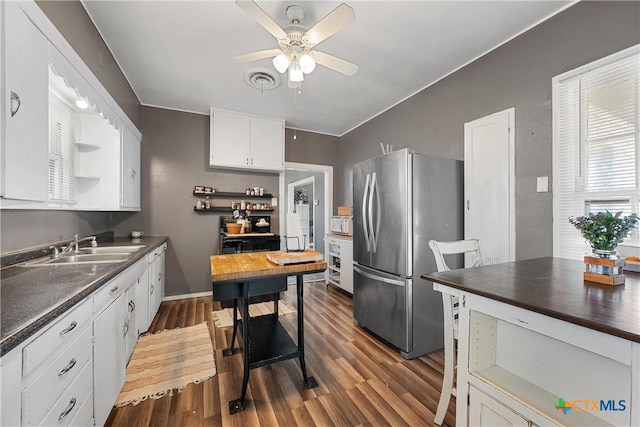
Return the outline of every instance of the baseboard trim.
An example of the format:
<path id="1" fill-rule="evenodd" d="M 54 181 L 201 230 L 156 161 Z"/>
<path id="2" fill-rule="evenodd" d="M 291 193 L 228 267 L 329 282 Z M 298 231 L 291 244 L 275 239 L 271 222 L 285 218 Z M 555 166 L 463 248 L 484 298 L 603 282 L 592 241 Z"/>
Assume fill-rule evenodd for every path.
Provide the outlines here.
<path id="1" fill-rule="evenodd" d="M 212 291 L 207 291 L 209 292 L 203 292 L 186 294 L 176 295 L 167 296 L 163 297 L 162 301 L 171 301 L 184 299 L 201 297 L 212 296 Z"/>

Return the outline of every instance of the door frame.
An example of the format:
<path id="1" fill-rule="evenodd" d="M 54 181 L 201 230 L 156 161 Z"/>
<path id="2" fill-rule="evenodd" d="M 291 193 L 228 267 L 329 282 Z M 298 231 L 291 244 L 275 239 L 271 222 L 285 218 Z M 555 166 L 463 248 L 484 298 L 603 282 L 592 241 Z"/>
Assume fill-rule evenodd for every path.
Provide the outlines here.
<path id="1" fill-rule="evenodd" d="M 489 121 L 500 115 L 507 115 L 508 127 L 508 173 L 509 191 L 508 189 L 509 203 L 509 261 L 516 261 L 516 195 L 515 156 L 515 107 L 511 107 L 504 110 L 464 123 L 464 151 L 467 152 L 467 147 L 471 144 L 470 135 L 470 130 L 472 125 L 485 120 Z M 469 189 L 466 184 L 465 178 L 465 235 L 467 227 L 467 219 L 468 211 L 466 207 L 469 202 Z M 465 174 L 466 176 L 467 159 L 465 154 Z"/>
<path id="2" fill-rule="evenodd" d="M 285 162 L 283 171 L 279 173 L 279 188 L 280 200 L 284 202 L 284 196 L 287 189 L 285 183 L 285 173 L 286 169 L 293 170 L 317 173 L 323 173 L 324 179 L 325 194 L 324 227 L 325 232 L 329 232 L 330 220 L 333 210 L 333 166 L 290 162 Z M 283 206 L 286 212 L 281 211 L 279 217 L 279 229 L 284 231 L 285 227 L 286 213 L 287 206 Z M 315 243 L 318 243 L 318 236 L 315 234 Z M 322 236 L 322 241 L 324 240 L 324 236 Z M 283 243 L 281 243 L 281 248 L 283 247 Z M 314 208 L 314 216 L 316 210 Z"/>

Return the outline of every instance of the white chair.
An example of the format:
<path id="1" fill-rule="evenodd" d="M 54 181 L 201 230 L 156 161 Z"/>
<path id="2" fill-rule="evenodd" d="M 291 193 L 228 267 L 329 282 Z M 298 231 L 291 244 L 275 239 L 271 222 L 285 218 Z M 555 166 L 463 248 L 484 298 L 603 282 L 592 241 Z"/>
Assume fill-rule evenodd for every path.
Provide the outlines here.
<path id="1" fill-rule="evenodd" d="M 287 252 L 292 251 L 304 251 L 306 244 L 306 235 L 303 234 L 301 217 L 299 213 L 294 212 L 286 214 L 286 235 L 284 236 L 285 242 L 285 248 Z"/>
<path id="2" fill-rule="evenodd" d="M 443 385 L 439 402 L 434 421 L 436 425 L 441 425 L 449 405 L 451 394 L 456 395 L 456 390 L 454 386 L 456 362 L 456 354 L 458 334 L 458 302 L 456 297 L 443 293 L 444 333 L 444 342 L 445 356 Z M 430 240 L 428 244 L 434 255 L 438 271 L 451 271 L 445 260 L 445 255 L 470 255 L 469 267 L 482 266 L 482 260 L 480 250 L 480 244 L 478 239 L 469 239 L 457 241 L 442 242 Z"/>

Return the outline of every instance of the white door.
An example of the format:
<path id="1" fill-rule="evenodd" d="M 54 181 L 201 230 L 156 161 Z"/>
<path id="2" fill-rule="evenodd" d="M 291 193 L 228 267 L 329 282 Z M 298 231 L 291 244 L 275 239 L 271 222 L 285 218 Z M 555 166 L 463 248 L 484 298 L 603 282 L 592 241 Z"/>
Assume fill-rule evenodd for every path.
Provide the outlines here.
<path id="1" fill-rule="evenodd" d="M 481 243 L 481 250 L 484 264 L 493 264 L 515 260 L 515 154 L 514 127 L 515 109 L 510 109 L 464 124 L 464 164 L 465 176 L 464 180 L 465 202 L 465 238 L 478 238 Z"/>
<path id="2" fill-rule="evenodd" d="M 473 387 L 469 387 L 469 394 L 470 401 L 469 408 L 469 425 L 476 426 L 505 427 L 526 427 L 530 426 L 529 422 L 519 414 L 488 396 Z"/>

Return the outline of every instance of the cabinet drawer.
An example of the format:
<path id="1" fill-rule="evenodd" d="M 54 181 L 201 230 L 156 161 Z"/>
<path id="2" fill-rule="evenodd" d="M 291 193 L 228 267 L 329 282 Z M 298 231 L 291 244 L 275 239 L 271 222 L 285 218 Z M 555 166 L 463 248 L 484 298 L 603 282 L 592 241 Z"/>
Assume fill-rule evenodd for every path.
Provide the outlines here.
<path id="1" fill-rule="evenodd" d="M 69 425 L 81 408 L 86 398 L 92 394 L 92 373 L 91 364 L 87 363 L 84 367 L 74 381 L 64 391 L 44 417 L 38 424 L 45 426 L 64 426 Z"/>
<path id="2" fill-rule="evenodd" d="M 84 325 L 87 324 L 91 316 L 91 304 L 88 298 L 75 308 L 71 310 L 41 335 L 23 349 L 23 377 L 27 377 L 32 372 L 45 360 L 50 359 L 51 355 L 64 343 L 69 342 L 74 338 L 80 335 Z"/>
<path id="3" fill-rule="evenodd" d="M 69 424 L 71 426 L 78 426 L 93 427 L 93 395 L 91 392 L 86 398 Z"/>
<path id="4" fill-rule="evenodd" d="M 91 361 L 92 349 L 92 336 L 90 327 L 85 327 L 78 338 L 69 345 L 52 363 L 45 367 L 37 378 L 22 391 L 22 404 L 23 418 L 29 420 L 38 420 L 46 411 L 67 386 L 72 382 L 87 362 Z"/>
<path id="5" fill-rule="evenodd" d="M 93 311 L 94 313 L 98 312 L 101 308 L 106 306 L 120 295 L 125 291 L 125 285 L 122 281 L 117 278 L 104 285 L 99 291 L 93 294 Z"/>

